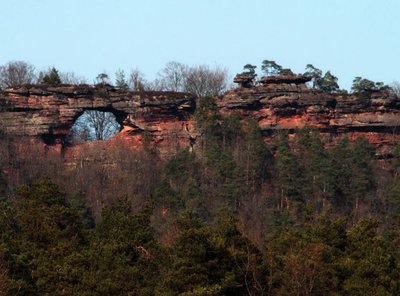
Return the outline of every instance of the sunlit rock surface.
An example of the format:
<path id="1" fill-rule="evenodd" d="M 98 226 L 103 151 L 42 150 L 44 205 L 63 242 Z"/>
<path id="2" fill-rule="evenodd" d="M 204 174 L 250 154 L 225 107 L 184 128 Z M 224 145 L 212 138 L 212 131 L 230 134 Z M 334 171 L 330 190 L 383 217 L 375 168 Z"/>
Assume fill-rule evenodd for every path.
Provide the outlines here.
<path id="1" fill-rule="evenodd" d="M 383 151 L 393 144 L 400 143 L 400 99 L 388 91 L 373 91 L 368 98 L 363 98 L 355 94 L 338 93 L 330 94 L 306 88 L 305 81 L 298 75 L 294 75 L 292 79 L 285 77 L 269 77 L 261 80 L 264 85 L 244 88 L 240 87 L 229 91 L 223 96 L 218 98 L 217 104 L 223 114 L 229 114 L 233 112 L 239 112 L 243 117 L 250 116 L 257 120 L 266 140 L 270 140 L 279 131 L 286 131 L 290 133 L 305 127 L 311 127 L 319 129 L 326 142 L 334 141 L 345 133 L 351 140 L 363 136 Z"/>
<path id="2" fill-rule="evenodd" d="M 26 85 L 16 88 L 9 88 L 0 94 L 0 129 L 8 135 L 16 137 L 28 137 L 40 139 L 50 145 L 57 144 L 66 145 L 65 140 L 77 118 L 86 110 L 95 110 L 112 112 L 121 126 L 121 135 L 137 138 L 139 142 L 143 135 L 147 134 L 153 142 L 161 142 L 172 137 L 183 145 L 189 145 L 190 134 L 192 127 L 191 121 L 195 107 L 195 97 L 187 93 L 165 92 L 124 92 L 107 85 L 98 85 L 94 86 L 84 85 L 75 86 L 71 85 L 65 85 L 54 87 L 49 87 L 41 85 Z"/>
<path id="3" fill-rule="evenodd" d="M 121 126 L 121 130 L 117 137 L 127 140 L 134 146 L 141 146 L 147 140 L 165 152 L 192 145 L 202 135 L 195 132 L 193 118 L 196 106 L 196 97 L 187 93 L 165 92 L 123 92 L 109 85 L 65 85 L 54 87 L 39 85 L 25 85 L 20 87 L 7 89 L 0 93 L 0 130 L 13 138 L 26 137 L 42 141 L 46 144 L 66 146 L 66 138 L 77 118 L 86 110 L 96 110 L 112 112 Z M 266 141 L 270 141 L 278 131 L 286 131 L 290 133 L 307 126 L 319 129 L 326 143 L 333 142 L 343 134 L 347 134 L 351 140 L 362 135 L 383 151 L 400 142 L 400 99 L 388 91 L 374 92 L 367 98 L 362 98 L 354 94 L 339 93 L 329 94 L 310 89 L 306 86 L 307 78 L 301 75 L 267 77 L 260 80 L 261 85 L 235 88 L 216 99 L 221 114 L 239 113 L 243 118 L 249 116 L 257 120 Z"/>

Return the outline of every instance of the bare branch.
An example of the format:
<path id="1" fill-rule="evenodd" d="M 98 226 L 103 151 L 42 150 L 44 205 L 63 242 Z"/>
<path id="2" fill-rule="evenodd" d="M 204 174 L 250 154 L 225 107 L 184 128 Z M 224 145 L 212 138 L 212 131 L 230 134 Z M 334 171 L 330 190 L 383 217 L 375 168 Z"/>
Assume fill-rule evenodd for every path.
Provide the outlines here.
<path id="1" fill-rule="evenodd" d="M 104 112 L 96 110 L 86 110 L 84 114 L 79 117 L 71 130 L 72 138 L 72 142 L 79 142 L 91 140 L 105 140 L 111 137 L 116 134 L 119 130 L 120 126 L 116 121 L 115 115 L 110 112 Z"/>
<path id="2" fill-rule="evenodd" d="M 0 67 L 0 87 L 3 88 L 11 87 L 23 84 L 28 84 L 35 83 L 36 81 L 35 67 L 27 62 L 21 61 L 11 61 L 5 65 Z"/>
<path id="3" fill-rule="evenodd" d="M 179 91 L 183 91 L 184 89 L 185 84 L 185 80 L 188 68 L 187 66 L 181 63 L 173 61 L 171 61 L 166 64 L 159 74 L 160 80 L 165 88 L 165 90 L 178 92 Z"/>
<path id="4" fill-rule="evenodd" d="M 208 95 L 213 96 L 221 94 L 225 90 L 227 86 L 227 79 L 228 75 L 226 69 L 219 67 L 212 69 L 206 65 L 202 65 L 189 68 L 186 75 L 185 86 L 185 91 L 191 92 L 199 97 L 208 96 Z"/>

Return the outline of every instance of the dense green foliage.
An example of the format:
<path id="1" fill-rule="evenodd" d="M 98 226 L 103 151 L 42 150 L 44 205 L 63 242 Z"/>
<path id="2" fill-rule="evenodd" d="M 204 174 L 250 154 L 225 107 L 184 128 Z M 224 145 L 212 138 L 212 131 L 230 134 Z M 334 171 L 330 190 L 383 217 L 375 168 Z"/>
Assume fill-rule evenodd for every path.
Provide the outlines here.
<path id="1" fill-rule="evenodd" d="M 48 73 L 41 73 L 43 77 L 39 78 L 39 82 L 45 84 L 52 86 L 55 86 L 61 84 L 61 79 L 60 77 L 57 69 L 53 67 Z"/>
<path id="2" fill-rule="evenodd" d="M 351 90 L 355 93 L 357 93 L 359 98 L 365 100 L 370 98 L 372 92 L 377 92 L 377 91 L 381 92 L 386 91 L 392 91 L 391 87 L 387 85 L 386 85 L 382 82 L 374 82 L 370 80 L 360 77 L 355 77 L 352 84 Z"/>
<path id="3" fill-rule="evenodd" d="M 125 73 L 123 70 L 119 69 L 115 74 L 116 78 L 115 85 L 117 88 L 123 91 L 127 91 L 129 88 L 129 86 L 127 81 L 125 78 Z"/>
<path id="4" fill-rule="evenodd" d="M 261 68 L 264 73 L 268 76 L 272 75 L 276 75 L 280 74 L 283 69 L 281 65 L 277 64 L 275 61 L 265 60 L 262 62 L 262 66 Z"/>
<path id="5" fill-rule="evenodd" d="M 312 84 L 312 88 L 320 90 L 324 92 L 326 92 L 330 93 L 335 92 L 339 90 L 338 79 L 337 77 L 333 75 L 330 71 L 327 71 L 323 76 L 321 70 L 315 67 L 311 64 L 306 65 L 306 70 L 304 74 L 310 78 L 311 78 Z"/>
<path id="6" fill-rule="evenodd" d="M 207 226 L 201 218 L 191 210 L 187 210 L 178 216 L 176 223 L 177 231 L 173 244 L 167 246 L 155 241 L 155 233 L 150 221 L 153 209 L 150 204 L 134 215 L 129 199 L 122 197 L 103 209 L 100 220 L 94 228 L 84 228 L 84 220 L 65 198 L 56 185 L 48 179 L 42 179 L 30 186 L 21 188 L 15 201 L 1 203 L 0 226 L 2 230 L 0 252 L 2 267 L 8 271 L 0 279 L 0 285 L 6 286 L 10 294 L 27 295 L 396 295 L 400 292 L 399 255 L 397 247 L 398 235 L 395 231 L 388 237 L 379 236 L 377 220 L 364 218 L 348 228 L 348 219 L 339 218 L 315 217 L 310 221 L 297 225 L 288 225 L 274 230 L 262 248 L 258 248 L 240 233 L 231 214 L 221 214 L 218 222 L 213 226 Z"/>
<path id="7" fill-rule="evenodd" d="M 352 141 L 344 138 L 326 148 L 317 130 L 305 129 L 294 135 L 280 134 L 267 146 L 255 121 L 242 119 L 236 114 L 224 117 L 218 114 L 214 98 L 204 97 L 195 116 L 197 130 L 203 134 L 193 150 L 183 149 L 166 159 L 161 159 L 149 144 L 139 151 L 132 151 L 124 142 L 106 148 L 97 146 L 76 156 L 74 164 L 69 163 L 68 169 L 58 156 L 46 152 L 17 150 L 6 138 L 1 138 L 0 227 L 0 295 L 395 295 L 400 295 L 400 181 L 400 147 L 394 148 L 392 159 L 375 160 L 375 148 L 362 138 Z"/>

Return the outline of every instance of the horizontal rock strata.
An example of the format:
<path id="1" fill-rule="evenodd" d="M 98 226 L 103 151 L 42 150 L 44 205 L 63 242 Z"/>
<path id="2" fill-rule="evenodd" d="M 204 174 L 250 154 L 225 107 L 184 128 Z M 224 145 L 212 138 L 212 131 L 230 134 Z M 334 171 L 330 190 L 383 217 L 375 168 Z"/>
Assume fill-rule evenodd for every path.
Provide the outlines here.
<path id="1" fill-rule="evenodd" d="M 195 97 L 187 93 L 165 92 L 124 92 L 107 85 L 98 85 L 94 86 L 86 85 L 65 85 L 54 87 L 49 87 L 38 85 L 26 85 L 18 88 L 10 88 L 0 94 L 0 129 L 9 136 L 40 138 L 48 144 L 65 143 L 65 139 L 77 118 L 86 110 L 95 110 L 111 112 L 115 115 L 118 122 L 122 127 L 121 131 L 125 135 L 133 136 L 147 132 L 160 141 L 164 137 L 174 134 L 184 138 L 178 140 L 188 144 L 190 135 L 187 131 L 191 125 L 192 116 L 195 109 Z"/>
<path id="2" fill-rule="evenodd" d="M 0 130 L 14 138 L 25 137 L 40 139 L 49 145 L 58 144 L 65 145 L 65 139 L 77 118 L 86 110 L 96 110 L 112 112 L 122 127 L 120 135 L 136 145 L 142 145 L 143 135 L 147 134 L 153 142 L 166 151 L 178 146 L 183 147 L 192 144 L 197 136 L 192 125 L 196 99 L 193 95 L 187 93 L 167 92 L 125 92 L 108 85 L 64 85 L 53 87 L 38 85 L 26 85 L 16 88 L 10 88 L 0 93 Z M 319 129 L 328 142 L 340 135 L 347 134 L 351 139 L 360 136 L 365 137 L 383 150 L 392 145 L 400 142 L 400 99 L 388 91 L 376 91 L 369 93 L 367 97 L 354 94 L 338 93 L 330 94 L 310 89 L 304 84 L 309 80 L 297 74 L 291 78 L 287 76 L 263 78 L 261 86 L 240 87 L 229 91 L 224 95 L 217 98 L 217 104 L 222 115 L 237 112 L 244 117 L 250 116 L 257 120 L 266 141 L 271 140 L 278 130 L 291 132 L 307 126 Z"/>

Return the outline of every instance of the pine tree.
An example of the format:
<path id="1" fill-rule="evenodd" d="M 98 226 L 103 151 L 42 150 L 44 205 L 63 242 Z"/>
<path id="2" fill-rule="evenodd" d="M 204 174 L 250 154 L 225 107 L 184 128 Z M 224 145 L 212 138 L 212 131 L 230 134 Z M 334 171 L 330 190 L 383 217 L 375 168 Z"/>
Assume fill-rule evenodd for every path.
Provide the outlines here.
<path id="1" fill-rule="evenodd" d="M 72 208 L 74 208 L 79 215 L 83 224 L 84 229 L 93 229 L 95 226 L 95 221 L 92 212 L 91 208 L 87 207 L 86 202 L 86 196 L 81 192 L 77 192 L 69 201 L 69 202 Z"/>
<path id="2" fill-rule="evenodd" d="M 165 165 L 166 177 L 167 180 L 161 184 L 161 189 L 165 190 L 164 194 L 157 190 L 156 196 L 168 199 L 173 207 L 178 208 L 185 208 L 189 207 L 193 210 L 200 211 L 204 211 L 202 204 L 203 200 L 201 194 L 201 185 L 202 175 L 201 177 L 202 164 L 196 158 L 195 152 L 185 149 L 180 151 L 169 159 Z M 167 186 L 166 181 L 169 186 Z"/>
<path id="3" fill-rule="evenodd" d="M 344 137 L 336 144 L 330 152 L 330 157 L 332 166 L 330 170 L 330 174 L 334 177 L 334 193 L 332 196 L 332 202 L 335 206 L 344 210 L 348 213 L 350 208 L 352 207 L 352 200 L 349 193 L 351 190 L 351 174 L 350 172 L 352 164 L 351 161 L 351 150 L 350 143 L 347 137 Z"/>
<path id="4" fill-rule="evenodd" d="M 268 271 L 267 277 L 268 289 L 268 295 L 335 295 L 336 289 L 335 276 L 334 271 L 329 253 L 329 248 L 312 230 L 313 226 L 305 225 L 300 228 L 295 226 L 286 227 L 275 233 L 273 237 L 269 239 L 264 256 L 264 261 Z"/>
<path id="5" fill-rule="evenodd" d="M 171 249 L 170 263 L 164 267 L 162 275 L 162 281 L 158 287 L 156 295 L 224 295 L 225 281 L 227 277 L 227 272 L 225 260 L 227 254 L 213 243 L 209 228 L 205 226 L 201 220 L 192 212 L 189 211 L 182 214 L 177 221 L 178 234 Z"/>
<path id="6" fill-rule="evenodd" d="M 266 168 L 272 157 L 268 151 L 260 131 L 257 121 L 251 119 L 245 120 L 244 133 L 244 149 L 240 153 L 243 159 L 241 165 L 245 175 L 246 185 L 249 189 L 254 191 L 259 188 L 266 176 Z"/>
<path id="7" fill-rule="evenodd" d="M 345 276 L 343 284 L 343 290 L 346 295 L 397 295 L 400 291 L 398 265 L 392 251 L 386 241 L 377 234 L 378 221 L 371 219 L 361 219 L 358 223 L 351 228 L 347 233 L 348 246 L 346 249 L 344 258 L 340 262 L 340 268 Z"/>
<path id="8" fill-rule="evenodd" d="M 147 206 L 136 215 L 133 214 L 130 200 L 125 196 L 116 200 L 112 205 L 105 208 L 102 212 L 101 222 L 97 226 L 91 239 L 89 247 L 84 252 L 84 258 L 85 265 L 91 267 L 86 269 L 82 280 L 82 284 L 86 290 L 95 295 L 153 295 L 155 283 L 158 279 L 158 268 L 157 264 L 158 252 L 158 246 L 154 239 L 154 231 L 150 224 L 150 217 L 152 213 L 152 206 Z"/>
<path id="9" fill-rule="evenodd" d="M 125 72 L 121 69 L 119 69 L 116 73 L 116 87 L 122 91 L 127 91 L 129 88 L 128 83 L 125 78 Z"/>
<path id="10" fill-rule="evenodd" d="M 228 286 L 226 291 L 227 295 L 264 295 L 266 287 L 265 278 L 265 271 L 262 262 L 262 254 L 252 242 L 241 234 L 236 225 L 236 220 L 232 212 L 227 210 L 219 216 L 216 228 L 214 241 L 215 240 L 217 245 L 226 250 L 230 257 L 227 262 L 228 268 L 231 272 L 230 277 L 229 276 L 231 282 Z"/>
<path id="11" fill-rule="evenodd" d="M 59 75 L 58 70 L 53 67 L 50 71 L 49 73 L 45 74 L 41 80 L 42 83 L 48 85 L 52 86 L 56 86 L 62 83 Z"/>
<path id="12" fill-rule="evenodd" d="M 299 132 L 298 147 L 301 154 L 302 166 L 309 185 L 310 183 L 310 193 L 316 200 L 318 202 L 322 204 L 322 209 L 325 209 L 327 201 L 332 199 L 334 192 L 334 184 L 335 180 L 332 174 L 332 164 L 328 152 L 324 149 L 324 144 L 321 139 L 318 131 L 306 128 Z"/>
<path id="13" fill-rule="evenodd" d="M 290 147 L 288 143 L 286 135 L 281 135 L 278 140 L 277 147 L 275 162 L 277 178 L 278 193 L 281 199 L 281 209 L 285 205 L 288 210 L 291 203 L 300 203 L 300 204 L 305 202 L 305 187 L 304 176 L 300 167 L 299 161 L 297 157 L 293 152 Z"/>
<path id="14" fill-rule="evenodd" d="M 355 209 L 357 210 L 359 206 L 360 202 L 367 200 L 368 195 L 371 191 L 374 186 L 374 181 L 373 172 L 372 161 L 375 156 L 375 147 L 370 144 L 366 139 L 362 138 L 357 138 L 353 145 L 352 153 L 351 158 L 352 168 L 351 172 L 352 176 L 351 183 L 351 189 L 350 193 L 355 203 Z"/>
<path id="15" fill-rule="evenodd" d="M 53 182 L 46 177 L 30 185 L 18 189 L 15 207 L 16 212 L 15 221 L 15 227 L 17 231 L 14 235 L 14 239 L 18 242 L 13 251 L 13 262 L 14 268 L 9 275 L 19 280 L 22 286 L 18 288 L 30 295 L 59 294 L 73 287 L 73 281 L 70 276 L 70 266 L 66 265 L 65 259 L 78 250 L 84 240 L 84 235 L 82 229 L 82 224 L 76 211 L 67 203 L 65 196 Z"/>

